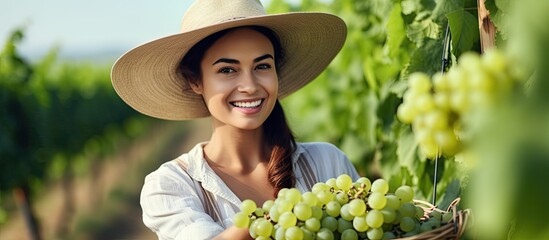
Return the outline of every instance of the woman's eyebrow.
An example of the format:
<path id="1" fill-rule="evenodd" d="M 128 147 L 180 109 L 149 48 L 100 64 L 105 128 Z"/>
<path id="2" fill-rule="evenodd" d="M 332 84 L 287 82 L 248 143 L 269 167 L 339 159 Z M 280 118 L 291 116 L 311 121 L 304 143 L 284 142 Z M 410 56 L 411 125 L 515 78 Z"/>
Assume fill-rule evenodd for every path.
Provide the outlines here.
<path id="1" fill-rule="evenodd" d="M 274 59 L 274 57 L 270 54 L 266 54 L 264 55 L 263 55 L 254 59 L 253 62 L 258 62 L 268 58 Z"/>
<path id="2" fill-rule="evenodd" d="M 212 64 L 212 65 L 216 65 L 215 64 L 223 62 L 224 63 L 237 64 L 241 62 L 235 59 L 223 58 L 221 58 L 219 59 Z"/>
<path id="3" fill-rule="evenodd" d="M 211 65 L 214 65 L 218 63 L 221 63 L 238 64 L 241 62 L 235 59 L 225 58 L 220 58 Z M 254 63 L 259 62 L 265 59 L 272 58 L 270 59 L 274 59 L 274 57 L 270 54 L 267 54 L 263 55 L 254 59 L 253 61 Z"/>

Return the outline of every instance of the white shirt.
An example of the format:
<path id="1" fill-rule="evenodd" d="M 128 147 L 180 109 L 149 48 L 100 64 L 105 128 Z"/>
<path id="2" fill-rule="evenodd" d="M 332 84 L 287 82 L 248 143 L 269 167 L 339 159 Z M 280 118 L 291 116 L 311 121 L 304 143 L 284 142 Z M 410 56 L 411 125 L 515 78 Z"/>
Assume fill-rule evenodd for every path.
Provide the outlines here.
<path id="1" fill-rule="evenodd" d="M 207 163 L 203 156 L 203 147 L 205 143 L 199 143 L 193 149 L 174 160 L 164 163 L 156 170 L 146 176 L 144 185 L 142 189 L 140 202 L 143 212 L 143 223 L 156 233 L 159 239 L 189 239 L 194 240 L 211 239 L 227 228 L 233 225 L 232 220 L 233 215 L 238 212 L 241 201 L 215 173 Z M 309 191 L 316 182 L 324 182 L 331 178 L 344 174 L 349 174 L 355 181 L 359 177 L 357 171 L 343 152 L 332 144 L 316 142 L 318 143 L 297 143 L 297 148 L 292 158 L 294 175 L 296 180 L 296 188 L 303 192 Z M 219 219 L 217 223 L 207 212 L 212 210 L 213 205 Z M 183 170 L 179 164 L 187 166 L 187 171 Z M 210 205 L 203 203 L 209 199 Z"/>

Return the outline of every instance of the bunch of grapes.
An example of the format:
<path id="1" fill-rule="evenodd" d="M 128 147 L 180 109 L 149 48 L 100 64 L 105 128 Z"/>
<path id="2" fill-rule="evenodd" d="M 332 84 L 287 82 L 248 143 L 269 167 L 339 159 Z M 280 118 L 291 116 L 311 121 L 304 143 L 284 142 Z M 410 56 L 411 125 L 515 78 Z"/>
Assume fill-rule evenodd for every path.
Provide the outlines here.
<path id="1" fill-rule="evenodd" d="M 411 236 L 437 228 L 453 219 L 452 212 L 428 211 L 413 203 L 414 192 L 411 187 L 404 185 L 400 186 L 394 193 L 388 193 L 389 186 L 386 180 L 378 179 L 373 182 L 363 176 L 354 182 L 349 175 L 344 174 L 323 182 L 316 183 L 310 191 L 302 193 L 294 188 L 281 190 L 275 200 L 268 200 L 261 206 L 257 206 L 255 202 L 249 199 L 242 202 L 240 212 L 236 213 L 233 219 L 235 227 L 248 228 L 251 236 L 257 240 L 273 239 L 278 240 L 325 240 L 392 239 L 402 237 Z"/>
<path id="2" fill-rule="evenodd" d="M 446 74 L 437 73 L 431 77 L 421 72 L 417 72 L 410 75 L 408 81 L 408 88 L 403 97 L 403 102 L 397 110 L 397 117 L 401 122 L 412 125 L 412 129 L 420 148 L 427 158 L 434 158 L 442 155 L 447 156 L 452 156 L 459 152 L 462 146 L 462 127 L 464 120 L 469 115 L 497 105 L 503 97 L 509 96 L 520 78 L 517 70 L 504 55 L 496 50 L 491 50 L 482 55 L 471 52 L 462 54 L 457 65 L 452 66 Z"/>

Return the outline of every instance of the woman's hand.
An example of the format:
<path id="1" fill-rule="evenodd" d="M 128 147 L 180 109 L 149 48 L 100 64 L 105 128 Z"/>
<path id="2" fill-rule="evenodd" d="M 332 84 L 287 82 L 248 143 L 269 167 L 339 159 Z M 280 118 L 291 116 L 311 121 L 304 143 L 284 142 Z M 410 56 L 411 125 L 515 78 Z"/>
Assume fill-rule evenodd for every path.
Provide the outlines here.
<path id="1" fill-rule="evenodd" d="M 247 228 L 238 228 L 234 226 L 232 226 L 224 231 L 220 234 L 215 237 L 214 240 L 253 240 L 253 238 L 251 237 Z"/>

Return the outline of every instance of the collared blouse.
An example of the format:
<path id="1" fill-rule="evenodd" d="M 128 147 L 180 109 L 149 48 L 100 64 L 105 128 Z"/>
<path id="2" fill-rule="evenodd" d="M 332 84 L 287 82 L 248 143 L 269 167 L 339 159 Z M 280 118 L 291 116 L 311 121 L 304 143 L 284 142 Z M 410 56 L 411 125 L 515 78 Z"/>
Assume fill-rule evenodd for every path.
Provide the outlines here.
<path id="1" fill-rule="evenodd" d="M 156 233 L 159 239 L 190 239 L 194 240 L 211 239 L 229 227 L 233 225 L 232 218 L 235 213 L 239 212 L 239 207 L 243 199 L 239 199 L 210 167 L 203 156 L 204 142 L 198 144 L 188 152 L 173 160 L 162 164 L 158 169 L 147 175 L 141 193 L 140 203 L 143 211 L 143 221 L 147 227 Z M 293 167 L 296 183 L 295 187 L 302 192 L 310 191 L 313 185 L 318 182 L 323 182 L 343 174 L 348 174 L 355 180 L 360 177 L 353 165 L 342 151 L 332 144 L 319 142 L 313 143 L 297 143 L 297 147 L 292 157 Z"/>

